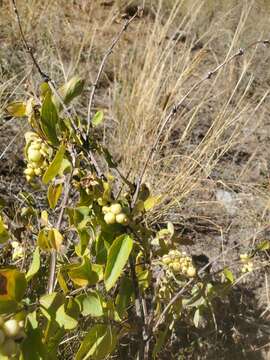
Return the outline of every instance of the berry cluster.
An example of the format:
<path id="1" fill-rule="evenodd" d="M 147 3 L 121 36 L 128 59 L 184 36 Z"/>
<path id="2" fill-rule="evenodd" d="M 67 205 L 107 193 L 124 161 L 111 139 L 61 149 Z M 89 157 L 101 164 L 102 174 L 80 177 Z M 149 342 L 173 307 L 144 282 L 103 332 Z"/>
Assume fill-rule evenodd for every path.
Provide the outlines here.
<path id="1" fill-rule="evenodd" d="M 24 173 L 28 182 L 32 181 L 35 176 L 41 176 L 44 172 L 48 166 L 48 162 L 51 155 L 51 149 L 36 133 L 32 132 L 27 134 L 26 139 L 27 142 L 25 150 L 25 154 L 27 161 L 27 167 L 24 171 Z"/>
<path id="2" fill-rule="evenodd" d="M 241 271 L 243 273 L 252 272 L 253 270 L 253 263 L 250 257 L 247 253 L 243 253 L 245 254 L 240 254 L 240 260 L 243 265 Z"/>
<path id="3" fill-rule="evenodd" d="M 195 277 L 197 272 L 195 267 L 190 256 L 187 256 L 185 252 L 181 252 L 177 250 L 170 250 L 168 254 L 167 254 L 162 257 L 162 261 L 163 265 L 173 272 L 175 274 L 183 275 L 188 277 L 190 278 Z"/>
<path id="4" fill-rule="evenodd" d="M 0 353 L 2 356 L 6 356 L 9 358 L 15 356 L 19 351 L 19 344 L 18 344 L 24 337 L 25 339 L 25 334 L 23 329 L 24 327 L 24 321 L 19 321 L 19 322 L 15 319 L 10 319 L 6 321 L 1 317 L 0 318 Z"/>
<path id="5" fill-rule="evenodd" d="M 116 203 L 112 203 L 110 206 L 106 205 L 102 207 L 102 211 L 104 215 L 104 221 L 108 224 L 112 224 L 119 223 L 117 224 L 127 225 L 128 223 L 128 218 L 126 214 L 123 211 L 122 205 L 120 203 L 114 202 Z"/>

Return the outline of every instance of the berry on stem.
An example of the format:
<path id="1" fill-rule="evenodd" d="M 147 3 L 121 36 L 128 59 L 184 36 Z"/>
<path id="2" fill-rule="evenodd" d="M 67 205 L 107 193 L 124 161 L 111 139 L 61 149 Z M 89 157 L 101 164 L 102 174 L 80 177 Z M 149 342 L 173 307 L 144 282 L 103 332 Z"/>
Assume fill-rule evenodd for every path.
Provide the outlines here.
<path id="1" fill-rule="evenodd" d="M 106 213 L 104 217 L 104 221 L 108 224 L 114 224 L 116 220 L 115 214 L 111 213 L 113 212 L 110 212 Z"/>
<path id="2" fill-rule="evenodd" d="M 110 206 L 110 210 L 113 214 L 117 215 L 121 213 L 122 212 L 122 208 L 121 204 L 117 203 L 115 203 Z"/>

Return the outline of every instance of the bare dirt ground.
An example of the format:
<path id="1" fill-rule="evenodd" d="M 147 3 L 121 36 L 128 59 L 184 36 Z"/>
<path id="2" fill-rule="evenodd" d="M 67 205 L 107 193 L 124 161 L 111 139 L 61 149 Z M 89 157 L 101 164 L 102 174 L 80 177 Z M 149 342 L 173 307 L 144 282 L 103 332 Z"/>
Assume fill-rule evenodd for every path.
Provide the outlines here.
<path id="1" fill-rule="evenodd" d="M 270 113 L 268 89 L 270 82 L 270 47 L 260 47 L 242 58 L 238 58 L 224 69 L 221 75 L 193 94 L 188 100 L 175 125 L 166 135 L 160 152 L 147 174 L 147 180 L 155 191 L 170 192 L 164 201 L 165 209 L 152 215 L 148 222 L 157 220 L 160 225 L 169 220 L 174 223 L 182 243 L 193 243 L 192 254 L 206 254 L 211 261 L 220 256 L 218 260 L 213 262 L 213 271 L 219 270 L 220 265 L 235 266 L 240 253 L 263 240 L 270 240 Z M 106 109 L 107 125 L 98 136 L 104 137 L 126 172 L 132 167 L 135 174 L 141 163 L 137 155 L 146 153 L 147 133 L 151 135 L 158 122 L 149 125 L 153 119 L 149 114 L 164 111 L 164 102 L 169 94 L 168 107 L 172 105 L 179 89 L 184 93 L 199 78 L 226 58 L 231 46 L 233 51 L 265 36 L 270 28 L 264 4 L 255 2 L 249 8 L 240 1 L 222 6 L 204 5 L 194 20 L 190 12 L 185 19 L 188 1 L 168 27 L 167 21 L 171 5 L 164 5 L 159 16 L 159 29 L 166 29 L 166 35 L 152 39 L 153 57 L 159 56 L 173 36 L 183 27 L 183 34 L 174 41 L 174 51 L 162 71 L 172 78 L 158 96 L 157 105 L 153 100 L 155 92 L 150 92 L 149 82 L 156 79 L 154 74 L 145 77 L 145 96 L 140 92 L 139 81 L 143 71 L 148 71 L 143 62 L 150 55 L 146 50 L 151 31 L 156 23 L 157 6 L 147 5 L 143 18 L 135 22 L 124 36 L 108 63 L 98 91 L 95 107 Z M 79 73 L 92 81 L 103 53 L 125 19 L 132 15 L 134 9 L 123 2 L 107 1 L 98 1 L 93 5 L 86 1 L 55 2 L 49 1 L 44 6 L 38 1 L 20 1 L 19 5 L 23 15 L 26 32 L 43 65 L 56 82 L 73 73 Z M 24 120 L 10 119 L 5 113 L 4 108 L 9 99 L 19 99 L 36 90 L 39 79 L 23 49 L 10 3 L 2 2 L 0 9 L 0 140 L 0 195 L 9 201 L 12 207 L 18 200 L 18 193 L 28 187 L 23 177 L 23 133 L 26 127 Z M 270 359 L 270 313 L 269 268 L 258 265 L 258 269 L 239 282 L 229 300 L 220 313 L 219 328 L 211 343 L 203 347 L 194 354 L 186 352 L 186 358 L 203 359 Z M 218 146 L 211 148 L 211 155 L 194 157 L 194 149 L 204 149 L 202 144 L 216 118 L 232 122 L 240 120 L 235 127 L 228 126 L 223 133 Z M 175 88 L 179 69 L 188 73 L 184 81 Z M 161 165 L 161 159 L 172 155 L 184 157 Z M 199 163 L 198 168 L 188 169 L 188 157 Z M 136 132 L 132 142 L 120 134 L 128 134 L 131 129 Z M 78 105 L 85 116 L 84 106 L 88 94 Z M 183 330 L 179 329 L 179 335 L 190 341 Z M 120 144 L 124 146 L 124 155 L 118 151 Z M 184 180 L 177 182 L 178 177 L 187 173 Z M 188 125 L 187 137 L 180 140 Z M 200 336 L 207 337 L 206 330 L 201 330 Z M 180 62 L 178 67 L 171 66 L 170 62 Z M 167 185 L 172 177 L 175 181 L 174 185 Z M 130 84 L 128 91 L 121 87 Z M 196 119 L 188 126 L 190 118 Z M 178 196 L 177 202 L 169 200 Z M 242 72 L 246 65 L 247 69 L 244 76 Z M 152 100 L 152 108 L 146 108 Z M 143 130 L 143 121 L 147 122 Z M 236 265 L 235 272 L 240 272 Z"/>

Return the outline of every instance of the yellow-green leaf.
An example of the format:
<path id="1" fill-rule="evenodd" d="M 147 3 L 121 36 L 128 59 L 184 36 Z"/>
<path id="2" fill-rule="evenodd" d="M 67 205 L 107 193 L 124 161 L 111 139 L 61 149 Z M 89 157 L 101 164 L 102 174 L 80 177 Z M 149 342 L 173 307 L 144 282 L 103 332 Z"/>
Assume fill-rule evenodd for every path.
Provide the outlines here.
<path id="1" fill-rule="evenodd" d="M 38 239 L 38 246 L 43 250 L 48 251 L 52 249 L 59 251 L 62 243 L 63 242 L 63 238 L 61 234 L 58 230 L 54 228 L 48 229 L 49 228 L 44 228 L 39 232 Z"/>
<path id="2" fill-rule="evenodd" d="M 41 127 L 48 140 L 54 145 L 58 145 L 59 141 L 58 141 L 56 128 L 58 121 L 58 115 L 57 110 L 52 100 L 51 93 L 52 92 L 48 91 L 45 96 L 41 109 Z"/>
<path id="3" fill-rule="evenodd" d="M 66 330 L 71 330 L 76 328 L 78 324 L 78 321 L 71 316 L 67 314 L 65 309 L 65 305 L 63 304 L 57 309 L 56 314 L 56 321 L 60 327 L 62 327 Z"/>
<path id="4" fill-rule="evenodd" d="M 85 81 L 79 77 L 78 76 L 74 76 L 65 84 L 58 90 L 58 92 L 62 99 L 65 105 L 69 104 L 74 98 L 78 96 L 82 93 Z M 60 100 L 57 95 L 53 95 L 53 101 L 57 108 L 61 109 L 62 106 Z"/>
<path id="5" fill-rule="evenodd" d="M 16 269 L 12 268 L 4 268 L 0 270 L 0 313 L 4 313 L 8 311 L 15 311 L 17 304 L 22 299 L 24 295 L 26 290 L 27 284 L 25 277 L 25 275 Z"/>
<path id="6" fill-rule="evenodd" d="M 63 187 L 62 184 L 55 185 L 51 184 L 50 183 L 48 190 L 47 196 L 50 208 L 53 209 L 55 208 L 60 197 L 61 196 Z"/>
<path id="7" fill-rule="evenodd" d="M 95 291 L 92 291 L 86 294 L 82 294 L 76 297 L 76 301 L 80 304 L 81 310 L 81 314 L 84 316 L 99 317 L 103 315 L 102 299 L 101 298 L 99 294 Z"/>
<path id="8" fill-rule="evenodd" d="M 96 112 L 96 113 L 92 119 L 92 124 L 95 128 L 96 127 L 102 123 L 104 118 L 104 113 L 101 111 L 100 111 Z"/>
<path id="9" fill-rule="evenodd" d="M 44 99 L 48 92 L 52 92 L 51 91 L 49 84 L 47 82 L 43 82 L 42 84 L 41 82 L 40 89 L 40 95 L 41 99 Z"/>
<path id="10" fill-rule="evenodd" d="M 131 299 L 134 293 L 134 291 L 133 284 L 131 279 L 127 277 L 123 277 L 121 281 L 119 291 L 115 301 L 116 305 L 116 309 L 121 319 L 126 313 L 127 309 L 130 304 Z"/>
<path id="11" fill-rule="evenodd" d="M 44 295 L 41 297 L 39 301 L 41 306 L 51 315 L 54 315 L 59 307 L 64 303 L 65 298 L 63 294 L 58 292 L 52 292 L 54 293 Z"/>
<path id="12" fill-rule="evenodd" d="M 96 270 L 95 272 L 94 266 L 92 266 L 88 257 L 84 256 L 82 260 L 82 263 L 78 265 L 74 265 L 70 266 L 68 271 L 68 275 L 73 282 L 77 285 L 82 287 L 85 286 L 89 286 L 94 285 L 98 282 L 100 281 L 100 275 Z"/>
<path id="13" fill-rule="evenodd" d="M 9 235 L 9 231 L 8 233 L 7 227 L 4 222 L 1 216 L 0 217 L 0 244 L 2 244 L 6 242 L 9 238 L 10 237 Z"/>
<path id="14" fill-rule="evenodd" d="M 148 211 L 155 207 L 160 201 L 161 197 L 162 196 L 151 196 L 147 198 L 148 199 L 144 201 L 144 205 L 145 211 Z"/>
<path id="15" fill-rule="evenodd" d="M 64 145 L 62 144 L 56 154 L 54 158 L 49 166 L 43 176 L 43 180 L 44 184 L 47 184 L 52 180 L 58 175 L 61 168 L 62 162 L 64 158 L 65 152 L 66 150 Z"/>
<path id="16" fill-rule="evenodd" d="M 106 359 L 108 355 L 112 353 L 117 343 L 117 329 L 108 325 L 99 324 L 92 327 L 82 342 L 80 347 L 75 357 L 75 360 L 85 360 L 89 359 L 94 360 L 102 360 Z"/>
<path id="17" fill-rule="evenodd" d="M 46 347 L 42 340 L 43 336 L 42 331 L 38 323 L 36 311 L 27 314 L 26 321 L 25 330 L 28 336 L 24 340 L 20 345 L 21 352 L 20 355 L 20 360 L 37 360 L 37 359 L 41 360 L 47 358 L 47 343 Z"/>
<path id="18" fill-rule="evenodd" d="M 58 282 L 61 288 L 66 295 L 69 291 L 66 280 L 64 276 L 61 272 L 62 271 L 59 271 L 57 277 Z"/>
<path id="19" fill-rule="evenodd" d="M 256 250 L 258 251 L 262 251 L 269 250 L 270 248 L 270 241 L 268 240 L 264 240 L 266 241 L 263 241 L 256 246 Z"/>
<path id="20" fill-rule="evenodd" d="M 32 262 L 28 271 L 26 275 L 26 280 L 29 281 L 36 275 L 40 268 L 40 258 L 39 247 L 36 247 L 35 251 L 34 252 Z"/>
<path id="21" fill-rule="evenodd" d="M 234 281 L 234 276 L 232 272 L 228 268 L 224 268 L 223 273 L 226 279 L 231 283 L 235 282 Z"/>
<path id="22" fill-rule="evenodd" d="M 107 258 L 107 262 L 104 277 L 105 287 L 108 292 L 115 284 L 127 262 L 133 246 L 133 239 L 129 235 L 123 234 L 115 239 L 109 249 Z"/>
<path id="23" fill-rule="evenodd" d="M 15 101 L 7 105 L 6 110 L 11 116 L 16 117 L 22 117 L 26 116 L 26 104 L 23 102 L 19 101 Z"/>

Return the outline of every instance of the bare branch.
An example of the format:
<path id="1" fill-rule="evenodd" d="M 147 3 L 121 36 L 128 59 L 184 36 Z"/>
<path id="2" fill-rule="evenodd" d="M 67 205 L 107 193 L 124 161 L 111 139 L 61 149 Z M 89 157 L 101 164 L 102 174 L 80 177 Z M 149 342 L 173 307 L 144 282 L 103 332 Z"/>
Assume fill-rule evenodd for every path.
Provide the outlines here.
<path id="1" fill-rule="evenodd" d="M 244 48 L 240 48 L 237 52 L 220 64 L 214 69 L 208 72 L 204 77 L 194 84 L 182 98 L 179 102 L 174 105 L 169 113 L 165 118 L 157 134 L 156 139 L 150 150 L 148 154 L 140 175 L 137 181 L 136 188 L 133 198 L 132 207 L 134 207 L 138 197 L 143 178 L 147 168 L 157 149 L 157 147 L 163 132 L 166 127 L 175 116 L 178 112 L 184 102 L 194 90 L 198 88 L 206 81 L 211 79 L 219 70 L 232 61 L 236 58 L 242 56 L 251 48 L 257 45 L 261 44 L 266 45 L 270 45 L 270 40 L 259 40 L 250 44 Z"/>
<path id="2" fill-rule="evenodd" d="M 127 29 L 128 27 L 135 18 L 140 14 L 141 10 L 139 7 L 137 11 L 129 20 L 127 20 L 122 28 L 118 34 L 113 41 L 111 45 L 105 54 L 100 65 L 95 81 L 92 85 L 92 90 L 90 95 L 88 107 L 87 124 L 87 135 L 88 137 L 90 131 L 91 125 L 91 115 L 93 103 L 96 91 L 97 86 L 104 68 L 106 61 L 113 51 L 114 47 L 116 46 L 120 39 L 122 35 Z"/>

